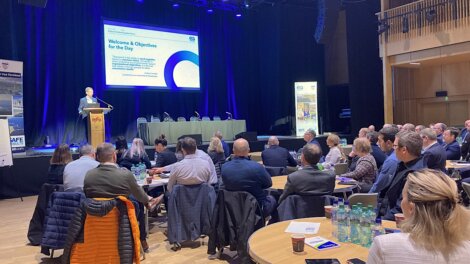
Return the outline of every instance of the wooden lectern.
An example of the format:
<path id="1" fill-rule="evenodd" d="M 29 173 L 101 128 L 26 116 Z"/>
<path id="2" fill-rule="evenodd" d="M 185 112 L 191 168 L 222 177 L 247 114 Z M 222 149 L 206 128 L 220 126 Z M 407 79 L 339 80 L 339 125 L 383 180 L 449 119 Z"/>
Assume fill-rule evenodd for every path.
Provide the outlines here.
<path id="1" fill-rule="evenodd" d="M 83 108 L 84 111 L 88 112 L 88 129 L 87 133 L 88 137 L 88 143 L 96 148 L 101 143 L 105 142 L 105 123 L 104 114 L 112 110 L 109 108 Z"/>

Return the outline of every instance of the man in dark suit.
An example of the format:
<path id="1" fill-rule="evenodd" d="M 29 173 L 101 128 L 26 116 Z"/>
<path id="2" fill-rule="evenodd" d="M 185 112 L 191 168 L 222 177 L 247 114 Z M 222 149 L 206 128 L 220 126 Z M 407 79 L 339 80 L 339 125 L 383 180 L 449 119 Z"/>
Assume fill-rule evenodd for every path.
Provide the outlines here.
<path id="1" fill-rule="evenodd" d="M 265 149 L 261 154 L 263 165 L 267 166 L 276 167 L 285 167 L 289 166 L 293 167 L 297 166 L 297 163 L 288 150 L 284 148 L 279 146 L 279 141 L 277 137 L 271 136 L 268 141 L 269 148 Z"/>
<path id="2" fill-rule="evenodd" d="M 445 167 L 447 158 L 445 149 L 438 143 L 436 134 L 431 128 L 425 128 L 420 133 L 423 143 L 423 159 L 428 168 L 433 169 L 440 170 L 444 172 L 446 171 Z"/>
<path id="3" fill-rule="evenodd" d="M 456 128 L 452 127 L 446 130 L 445 130 L 443 134 L 444 146 L 443 146 L 446 152 L 447 161 L 448 160 L 460 160 L 460 156 L 461 156 L 459 143 L 456 140 L 457 137 L 460 131 Z"/>
<path id="4" fill-rule="evenodd" d="M 395 140 L 393 146 L 395 150 L 396 157 L 400 162 L 392 179 L 389 185 L 380 191 L 378 195 L 379 202 L 378 207 L 378 215 L 387 220 L 394 220 L 394 214 L 398 213 L 402 213 L 401 202 L 403 200 L 402 193 L 408 174 L 412 172 L 426 167 L 421 156 L 421 150 L 423 145 L 423 141 L 418 133 L 404 130 L 400 132 L 395 136 Z"/>
<path id="5" fill-rule="evenodd" d="M 162 135 L 162 136 L 154 140 L 155 145 L 156 157 L 156 162 L 155 167 L 160 168 L 177 162 L 177 159 L 175 153 L 167 149 L 167 140 L 166 140 L 164 135 Z"/>
<path id="6" fill-rule="evenodd" d="M 85 90 L 86 96 L 80 99 L 80 103 L 78 109 L 79 114 L 82 116 L 82 119 L 86 118 L 88 115 L 89 114 L 85 111 L 83 109 L 87 107 L 88 104 L 97 103 L 97 99 L 94 97 L 93 96 L 94 91 L 93 90 L 91 87 L 86 87 Z"/>
<path id="7" fill-rule="evenodd" d="M 377 168 L 381 168 L 387 156 L 380 148 L 377 144 L 378 140 L 378 137 L 379 133 L 375 131 L 371 132 L 368 132 L 366 136 L 367 138 L 370 142 L 372 151 L 371 155 L 373 156 L 376 162 Z"/>
<path id="8" fill-rule="evenodd" d="M 302 150 L 301 161 L 303 169 L 288 175 L 287 181 L 282 194 L 279 200 L 279 204 L 288 196 L 291 194 L 306 195 L 323 195 L 330 194 L 334 191 L 335 185 L 335 176 L 334 172 L 329 170 L 321 171 L 317 168 L 316 164 L 319 162 L 321 155 L 321 150 L 316 144 L 307 144 Z"/>
<path id="9" fill-rule="evenodd" d="M 470 120 L 466 120 L 464 125 L 466 126 L 461 130 L 459 135 L 457 136 L 461 137 L 462 140 L 466 138 L 466 136 L 470 134 L 469 131 L 470 133 Z"/>
<path id="10" fill-rule="evenodd" d="M 444 144 L 443 139 L 443 134 L 446 129 L 447 131 L 447 126 L 443 123 L 436 123 L 435 125 L 434 123 L 433 129 L 436 134 L 437 138 L 437 142 L 441 145 L 443 145 Z"/>

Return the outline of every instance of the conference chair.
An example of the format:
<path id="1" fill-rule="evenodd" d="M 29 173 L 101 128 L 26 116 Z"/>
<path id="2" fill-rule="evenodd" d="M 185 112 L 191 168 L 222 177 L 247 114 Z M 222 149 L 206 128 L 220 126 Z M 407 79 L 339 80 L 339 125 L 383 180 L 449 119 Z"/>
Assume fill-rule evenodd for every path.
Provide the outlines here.
<path id="1" fill-rule="evenodd" d="M 361 203 L 365 206 L 372 205 L 375 209 L 377 206 L 378 193 L 356 193 L 349 196 L 349 200 L 350 206 L 354 205 L 355 204 Z"/>
<path id="2" fill-rule="evenodd" d="M 151 118 L 151 122 L 160 122 L 161 121 L 159 117 L 157 116 L 153 116 L 152 114 Z"/>
<path id="3" fill-rule="evenodd" d="M 296 195 L 289 195 L 286 199 L 281 202 L 277 209 L 279 214 L 279 220 L 282 221 L 302 218 L 315 217 L 325 217 L 324 207 L 327 200 L 329 196 L 318 196 Z"/>
<path id="4" fill-rule="evenodd" d="M 183 122 L 187 121 L 185 117 L 178 117 L 177 120 L 177 122 Z"/>
<path id="5" fill-rule="evenodd" d="M 135 263 L 139 264 L 142 256 L 139 229 L 132 201 L 123 196 L 119 196 L 114 199 L 101 198 L 85 199 L 77 210 L 69 225 L 69 228 L 62 258 L 62 262 L 74 264 L 115 263 L 130 264 Z"/>
<path id="6" fill-rule="evenodd" d="M 210 221 L 212 216 L 212 212 L 216 201 L 216 195 L 213 187 L 205 183 L 198 185 L 178 185 L 174 186 L 168 200 L 168 241 L 172 246 L 172 250 L 176 251 L 181 249 L 181 242 L 188 241 L 193 241 L 204 235 L 209 235 L 211 229 L 211 225 Z"/>
<path id="7" fill-rule="evenodd" d="M 346 163 L 338 163 L 334 165 L 335 174 L 338 175 L 340 175 L 348 172 L 348 164 Z"/>
<path id="8" fill-rule="evenodd" d="M 44 228 L 41 244 L 41 254 L 50 255 L 53 259 L 54 250 L 63 249 L 68 231 L 69 224 L 75 213 L 85 198 L 84 192 L 53 192 L 51 195 L 46 213 Z"/>
<path id="9" fill-rule="evenodd" d="M 213 121 L 221 121 L 221 117 L 219 116 L 213 116 Z"/>
<path id="10" fill-rule="evenodd" d="M 255 197 L 248 192 L 238 191 L 229 191 L 222 189 L 218 192 L 216 204 L 213 211 L 211 223 L 211 231 L 209 235 L 208 249 L 209 259 L 219 258 L 225 246 L 230 246 L 230 250 L 236 250 L 238 254 L 241 263 L 251 263 L 251 259 L 248 253 L 247 242 L 252 233 L 263 227 L 265 223 L 262 210 Z"/>
<path id="11" fill-rule="evenodd" d="M 210 121 L 210 117 L 206 116 L 203 116 L 202 119 L 202 121 Z"/>
<path id="12" fill-rule="evenodd" d="M 271 177 L 275 176 L 286 175 L 286 169 L 285 167 L 281 167 L 265 166 L 266 171 L 270 174 Z"/>

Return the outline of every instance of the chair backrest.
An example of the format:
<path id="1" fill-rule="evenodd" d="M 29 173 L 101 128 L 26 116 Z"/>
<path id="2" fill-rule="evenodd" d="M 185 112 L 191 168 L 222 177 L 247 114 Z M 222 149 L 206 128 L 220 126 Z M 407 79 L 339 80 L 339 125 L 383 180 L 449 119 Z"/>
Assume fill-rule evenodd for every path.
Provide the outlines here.
<path id="1" fill-rule="evenodd" d="M 470 183 L 464 182 L 462 182 L 462 187 L 466 193 L 469 198 L 470 196 Z"/>
<path id="2" fill-rule="evenodd" d="M 344 173 L 348 172 L 348 164 L 346 163 L 338 163 L 334 165 L 335 174 L 338 175 L 344 174 Z"/>
<path id="3" fill-rule="evenodd" d="M 216 201 L 216 195 L 213 187 L 205 183 L 198 185 L 175 185 L 172 190 L 168 202 L 168 239 L 170 243 L 180 243 L 187 240 L 194 240 L 203 235 L 208 235 L 211 227 L 210 220 L 212 216 L 212 212 Z"/>
<path id="4" fill-rule="evenodd" d="M 313 217 L 321 217 L 325 216 L 324 208 L 327 197 L 323 196 L 309 196 L 293 195 L 289 195 L 278 207 L 279 218 L 281 222 L 282 221 L 302 218 Z"/>
<path id="5" fill-rule="evenodd" d="M 202 121 L 210 121 L 210 117 L 206 116 L 203 116 L 202 119 Z"/>
<path id="6" fill-rule="evenodd" d="M 146 123 L 147 122 L 147 118 L 143 117 L 139 117 L 138 119 L 137 117 L 137 124 L 142 123 Z"/>
<path id="7" fill-rule="evenodd" d="M 191 116 L 190 119 L 190 121 L 199 121 L 198 117 L 194 116 Z"/>
<path id="8" fill-rule="evenodd" d="M 221 119 L 221 117 L 219 116 L 213 116 L 213 120 L 216 121 L 220 121 Z"/>
<path id="9" fill-rule="evenodd" d="M 186 121 L 186 118 L 184 117 L 178 117 L 177 120 L 177 122 L 182 122 Z"/>
<path id="10" fill-rule="evenodd" d="M 275 176 L 286 175 L 286 168 L 284 167 L 279 167 L 265 166 L 266 171 L 270 174 L 271 177 Z"/>
<path id="11" fill-rule="evenodd" d="M 377 198 L 378 194 L 376 193 L 355 193 L 357 194 L 353 194 L 348 198 L 350 205 L 351 206 L 358 203 L 362 203 L 364 206 L 371 205 L 375 208 L 377 207 Z"/>
<path id="12" fill-rule="evenodd" d="M 151 118 L 151 122 L 160 122 L 161 121 L 159 117 L 157 116 L 153 116 L 152 114 Z"/>

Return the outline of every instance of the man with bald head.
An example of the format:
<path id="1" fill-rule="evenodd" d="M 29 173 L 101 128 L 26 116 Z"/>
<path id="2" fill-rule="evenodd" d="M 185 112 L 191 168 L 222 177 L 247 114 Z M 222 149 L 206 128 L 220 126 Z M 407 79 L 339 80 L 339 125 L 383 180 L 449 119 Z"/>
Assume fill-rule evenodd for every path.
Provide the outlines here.
<path id="1" fill-rule="evenodd" d="M 263 215 L 266 216 L 270 215 L 275 209 L 277 205 L 275 198 L 266 194 L 264 190 L 272 186 L 271 177 L 262 165 L 252 160 L 248 157 L 250 150 L 248 142 L 244 139 L 241 138 L 236 140 L 233 145 L 233 157 L 231 161 L 225 163 L 222 167 L 222 173 L 223 188 L 229 191 L 246 191 L 253 195 L 257 200 L 263 211 Z"/>
<path id="2" fill-rule="evenodd" d="M 284 148 L 279 146 L 279 139 L 275 136 L 271 136 L 268 141 L 268 148 L 264 150 L 261 154 L 262 159 L 264 166 L 277 167 L 284 167 L 290 166 L 294 167 L 297 166 L 297 163 L 288 150 Z"/>

